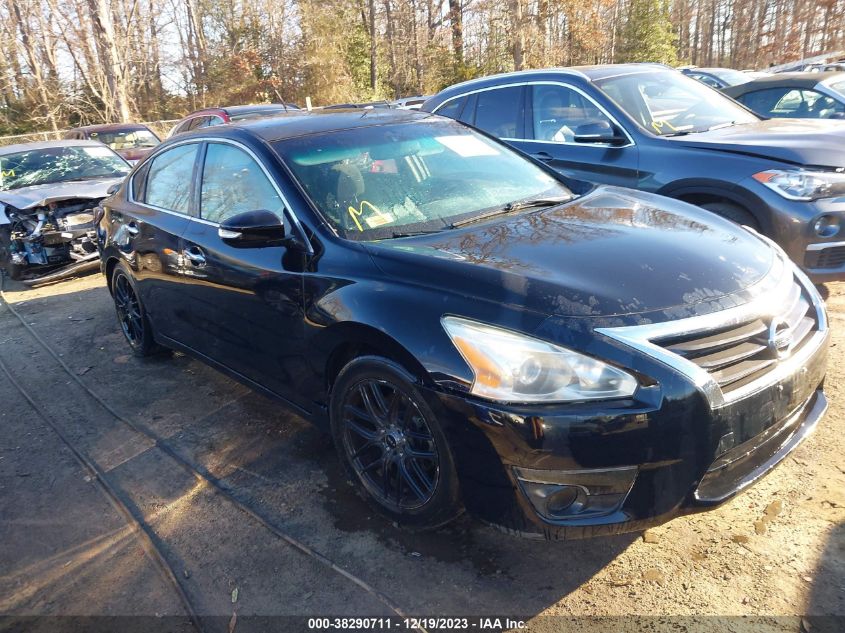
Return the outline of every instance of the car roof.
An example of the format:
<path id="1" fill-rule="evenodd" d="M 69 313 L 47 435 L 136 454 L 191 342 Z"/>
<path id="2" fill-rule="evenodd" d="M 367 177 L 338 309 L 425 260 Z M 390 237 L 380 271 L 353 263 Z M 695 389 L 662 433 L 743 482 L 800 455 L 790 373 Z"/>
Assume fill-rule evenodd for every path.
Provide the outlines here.
<path id="1" fill-rule="evenodd" d="M 54 140 L 52 141 L 43 141 L 10 145 L 0 147 L 0 155 L 5 155 L 20 152 L 63 147 L 91 147 L 104 148 L 103 144 L 98 141 L 90 140 Z"/>
<path id="2" fill-rule="evenodd" d="M 234 115 L 271 110 L 284 110 L 285 108 L 292 109 L 292 105 L 279 103 L 271 104 L 253 104 L 230 106 L 210 107 L 194 111 L 185 116 L 184 118 L 190 118 L 201 115 L 218 113 L 223 112 L 230 116 Z"/>
<path id="3" fill-rule="evenodd" d="M 82 131 L 89 132 L 93 131 L 100 132 L 126 130 L 130 131 L 135 130 L 149 129 L 146 125 L 138 123 L 113 123 L 111 124 L 97 124 L 84 126 L 73 128 L 69 131 Z"/>
<path id="4" fill-rule="evenodd" d="M 299 110 L 259 119 L 252 119 L 199 129 L 178 135 L 181 140 L 195 136 L 227 136 L 239 129 L 247 130 L 265 141 L 270 142 L 313 134 L 398 123 L 409 123 L 431 118 L 442 119 L 428 113 L 409 110 L 376 108 L 368 109 Z"/>
<path id="5" fill-rule="evenodd" d="M 811 88 L 830 79 L 838 77 L 845 79 L 845 73 L 840 71 L 829 71 L 816 73 L 798 72 L 779 73 L 755 79 L 750 82 L 726 89 L 729 94 L 736 93 L 741 94 L 766 88 Z"/>
<path id="6" fill-rule="evenodd" d="M 722 71 L 739 72 L 743 72 L 741 71 L 725 67 L 695 67 L 687 69 L 690 72 L 698 72 L 709 73 L 714 74 Z"/>
<path id="7" fill-rule="evenodd" d="M 438 106 L 450 98 L 479 89 L 484 89 L 508 83 L 525 82 L 548 80 L 559 80 L 562 76 L 580 79 L 586 81 L 593 81 L 623 75 L 640 73 L 658 70 L 675 70 L 665 65 L 656 63 L 631 63 L 627 64 L 609 64 L 551 68 L 517 71 L 487 76 L 459 83 L 446 88 L 428 99 L 426 103 L 434 103 Z"/>

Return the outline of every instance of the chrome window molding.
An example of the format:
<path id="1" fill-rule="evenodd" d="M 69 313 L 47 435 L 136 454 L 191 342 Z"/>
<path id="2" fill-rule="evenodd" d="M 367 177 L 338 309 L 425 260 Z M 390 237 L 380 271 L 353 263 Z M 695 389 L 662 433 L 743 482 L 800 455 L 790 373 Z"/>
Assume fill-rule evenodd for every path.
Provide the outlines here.
<path id="1" fill-rule="evenodd" d="M 814 286 L 799 268 L 787 260 L 783 254 L 777 252 L 776 261 L 769 273 L 750 289 L 756 298 L 747 303 L 733 308 L 695 317 L 638 326 L 596 328 L 596 331 L 657 360 L 687 377 L 705 396 L 713 409 L 721 407 L 763 390 L 797 371 L 813 356 L 828 337 L 828 323 L 823 302 Z M 777 364 L 774 369 L 758 379 L 731 391 L 724 393 L 711 374 L 691 361 L 660 346 L 659 341 L 683 335 L 703 334 L 718 329 L 738 325 L 756 318 L 774 316 L 796 281 L 801 285 L 811 300 L 817 320 L 817 329 L 798 352 Z"/>
<path id="2" fill-rule="evenodd" d="M 303 227 L 277 183 L 261 160 L 250 148 L 235 140 L 221 137 L 191 137 L 168 145 L 160 151 L 150 156 L 148 160 L 154 160 L 158 155 L 176 147 L 189 144 L 214 143 L 221 143 L 231 145 L 240 149 L 249 155 L 261 169 L 279 196 L 284 206 L 284 211 L 289 217 L 291 222 L 299 233 L 309 255 L 314 255 L 314 250 Z M 134 179 L 137 173 L 131 173 L 127 190 L 127 198 L 132 203 L 158 211 L 185 218 L 192 221 L 219 228 L 219 223 L 209 221 L 197 216 L 178 212 L 135 200 L 134 195 Z"/>
<path id="3" fill-rule="evenodd" d="M 453 100 L 488 91 L 507 88 L 540 85 L 550 85 L 563 87 L 573 90 L 591 103 L 605 115 L 615 125 L 620 129 L 628 140 L 626 145 L 613 145 L 606 143 L 578 143 L 566 141 L 551 141 L 536 139 L 501 138 L 502 141 L 529 142 L 567 146 L 594 147 L 622 149 L 636 145 L 632 137 L 624 126 L 603 106 L 597 102 L 585 91 L 574 85 L 563 81 L 545 80 L 534 80 L 490 86 L 460 93 L 445 100 L 434 109 L 432 113 L 437 115 L 437 111 Z"/>

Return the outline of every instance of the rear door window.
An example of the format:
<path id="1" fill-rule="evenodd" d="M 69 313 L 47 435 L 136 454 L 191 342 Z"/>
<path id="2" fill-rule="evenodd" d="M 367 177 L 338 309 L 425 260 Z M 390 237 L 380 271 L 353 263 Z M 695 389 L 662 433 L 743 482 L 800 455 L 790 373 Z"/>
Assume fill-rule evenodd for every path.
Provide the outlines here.
<path id="1" fill-rule="evenodd" d="M 190 213 L 194 166 L 199 146 L 196 142 L 178 146 L 163 152 L 152 160 L 147 177 L 145 195 L 145 202 L 150 205 L 170 211 L 186 214 Z"/>
<path id="2" fill-rule="evenodd" d="M 510 86 L 483 91 L 477 94 L 477 102 L 475 110 L 474 125 L 498 138 L 524 138 L 524 91 L 522 86 Z"/>
<path id="3" fill-rule="evenodd" d="M 458 97 L 446 103 L 436 111 L 436 115 L 445 116 L 454 119 L 458 119 L 460 116 L 463 109 L 466 97 Z"/>

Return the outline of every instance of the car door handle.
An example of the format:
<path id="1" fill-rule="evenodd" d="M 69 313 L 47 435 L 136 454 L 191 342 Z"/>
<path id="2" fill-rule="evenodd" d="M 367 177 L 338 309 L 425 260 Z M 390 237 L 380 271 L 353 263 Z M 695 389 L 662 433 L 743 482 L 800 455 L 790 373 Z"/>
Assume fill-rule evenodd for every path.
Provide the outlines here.
<path id="1" fill-rule="evenodd" d="M 194 265 L 197 266 L 201 266 L 205 265 L 206 261 L 206 257 L 202 250 L 199 247 L 193 246 L 184 250 L 183 253 L 184 257 Z"/>
<path id="2" fill-rule="evenodd" d="M 139 231 L 139 228 L 135 222 L 131 222 L 126 225 L 126 229 L 129 234 L 133 236 L 138 235 Z"/>
<path id="3" fill-rule="evenodd" d="M 534 158 L 544 162 L 548 162 L 554 159 L 549 153 L 542 151 L 532 154 Z"/>

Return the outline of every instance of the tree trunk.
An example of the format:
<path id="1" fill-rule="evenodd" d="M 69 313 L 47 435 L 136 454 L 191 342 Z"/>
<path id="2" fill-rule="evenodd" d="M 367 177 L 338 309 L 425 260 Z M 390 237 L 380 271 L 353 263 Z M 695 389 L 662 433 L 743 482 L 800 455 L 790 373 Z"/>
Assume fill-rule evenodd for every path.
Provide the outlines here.
<path id="1" fill-rule="evenodd" d="M 114 27 L 110 10 L 107 0 L 87 0 L 93 28 L 95 40 L 108 87 L 112 117 L 116 117 L 121 122 L 129 122 L 131 118 L 131 110 L 126 82 L 125 70 L 115 37 Z"/>
<path id="2" fill-rule="evenodd" d="M 375 90 L 377 81 L 377 45 L 376 38 L 375 15 L 375 0 L 369 0 L 369 25 L 370 47 L 370 86 L 372 90 Z"/>
<path id="3" fill-rule="evenodd" d="M 451 30 L 452 46 L 455 58 L 459 62 L 463 61 L 463 9 L 461 0 L 448 0 L 449 4 L 449 13 L 448 13 Z"/>

